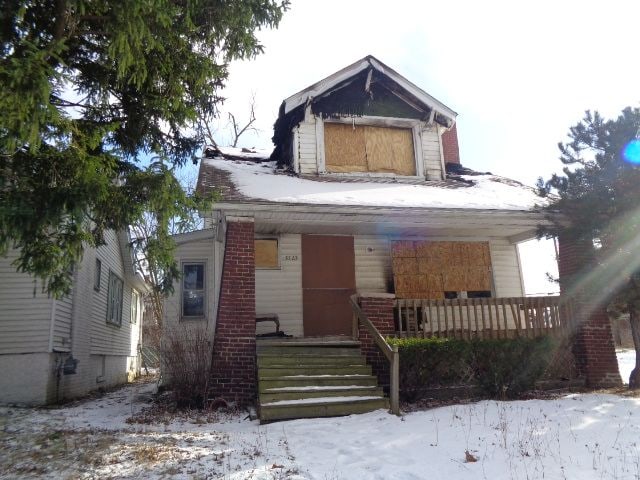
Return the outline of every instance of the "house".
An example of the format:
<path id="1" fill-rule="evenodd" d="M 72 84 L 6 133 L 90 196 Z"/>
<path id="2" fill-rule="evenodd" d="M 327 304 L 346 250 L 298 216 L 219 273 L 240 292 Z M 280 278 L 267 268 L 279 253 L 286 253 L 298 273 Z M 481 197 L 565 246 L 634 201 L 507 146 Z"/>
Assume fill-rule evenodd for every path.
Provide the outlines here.
<path id="1" fill-rule="evenodd" d="M 357 294 L 362 310 L 384 336 L 399 333 L 479 336 L 484 330 L 503 331 L 504 337 L 559 327 L 561 314 L 558 299 L 525 300 L 517 243 L 536 237 L 537 226 L 546 220 L 537 207 L 542 201 L 532 189 L 510 179 L 471 171 L 460 165 L 456 124 L 457 113 L 370 55 L 284 100 L 274 127 L 274 151 L 270 156 L 218 148 L 207 148 L 200 167 L 198 186 L 200 192 L 221 191 L 223 197 L 205 217 L 206 230 L 176 237 L 184 279 L 167 305 L 165 323 L 183 327 L 206 324 L 213 338 L 212 394 L 248 402 L 256 396 L 256 347 L 261 412 L 290 403 L 313 403 L 301 392 L 316 389 L 323 402 L 300 416 L 346 412 L 327 399 L 371 370 L 352 370 L 351 377 L 332 385 L 292 377 L 338 375 L 338 355 L 347 355 L 352 342 L 365 353 L 379 379 L 383 378 L 370 335 L 354 326 L 351 296 Z M 576 362 L 594 384 L 619 383 L 613 350 L 600 354 L 598 366 L 589 371 L 591 343 L 585 342 Z M 572 245 L 561 240 L 560 269 L 565 276 L 580 266 Z M 352 395 L 361 399 L 371 398 L 376 384 L 365 383 Z M 300 364 L 295 352 L 305 355 L 326 369 Z M 256 333 L 288 336 L 256 342 Z M 611 332 L 594 327 L 605 344 Z M 268 419 L 291 417 L 278 411 Z"/>
<path id="2" fill-rule="evenodd" d="M 39 281 L 24 273 L 18 273 L 12 263 L 17 256 L 15 249 L 0 261 L 0 403 L 9 404 L 44 405 L 83 395 L 93 390 L 111 387 L 131 380 L 140 373 L 139 344 L 141 340 L 142 296 L 147 290 L 146 284 L 135 271 L 127 234 L 106 231 L 105 244 L 95 248 L 87 248 L 73 275 L 73 288 L 71 294 L 61 299 L 55 299 L 42 292 Z"/>

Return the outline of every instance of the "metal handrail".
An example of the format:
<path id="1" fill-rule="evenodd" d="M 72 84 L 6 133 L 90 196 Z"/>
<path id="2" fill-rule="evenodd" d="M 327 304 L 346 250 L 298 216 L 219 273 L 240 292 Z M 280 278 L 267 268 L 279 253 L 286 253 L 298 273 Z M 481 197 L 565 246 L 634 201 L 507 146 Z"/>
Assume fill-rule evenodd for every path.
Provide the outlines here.
<path id="1" fill-rule="evenodd" d="M 350 298 L 351 305 L 354 312 L 354 324 L 353 329 L 355 338 L 358 330 L 358 323 L 365 327 L 378 347 L 390 363 L 390 410 L 393 414 L 400 415 L 399 400 L 399 355 L 397 345 L 390 345 L 380 333 L 359 306 L 358 301 L 358 295 L 354 294 Z"/>

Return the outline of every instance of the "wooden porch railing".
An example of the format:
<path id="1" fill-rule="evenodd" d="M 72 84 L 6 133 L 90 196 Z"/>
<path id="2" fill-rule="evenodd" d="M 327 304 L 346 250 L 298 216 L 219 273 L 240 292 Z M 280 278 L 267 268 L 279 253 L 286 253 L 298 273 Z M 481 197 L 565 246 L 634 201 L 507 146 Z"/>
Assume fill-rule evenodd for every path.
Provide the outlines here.
<path id="1" fill-rule="evenodd" d="M 363 312 L 358 303 L 358 295 L 354 294 L 350 298 L 351 305 L 354 312 L 354 317 L 353 330 L 354 338 L 358 337 L 358 326 L 361 325 L 367 329 L 375 343 L 385 356 L 390 363 L 390 409 L 393 414 L 400 415 L 399 402 L 399 358 L 398 347 L 389 345 L 366 315 Z"/>
<path id="2" fill-rule="evenodd" d="M 534 297 L 484 298 L 454 299 L 395 299 L 397 330 L 397 335 L 403 337 L 442 337 L 463 339 L 480 338 L 494 338 L 535 337 L 545 335 L 562 335 L 569 332 L 572 326 L 573 310 L 569 298 L 558 296 Z"/>

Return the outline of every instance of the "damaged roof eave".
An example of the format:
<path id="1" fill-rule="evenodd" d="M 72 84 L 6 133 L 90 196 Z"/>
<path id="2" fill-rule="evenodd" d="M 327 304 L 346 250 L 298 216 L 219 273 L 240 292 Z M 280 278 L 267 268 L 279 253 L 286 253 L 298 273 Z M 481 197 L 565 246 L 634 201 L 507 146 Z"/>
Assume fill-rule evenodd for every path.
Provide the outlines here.
<path id="1" fill-rule="evenodd" d="M 350 78 L 368 68 L 373 68 L 398 84 L 408 92 L 433 110 L 451 120 L 451 126 L 455 124 L 457 113 L 439 101 L 374 57 L 369 55 L 295 94 L 285 99 L 283 103 L 285 115 L 289 113 L 296 108 L 301 106 L 332 89 L 337 85 L 348 80 Z"/>
<path id="2" fill-rule="evenodd" d="M 445 218 L 455 216 L 459 218 L 474 217 L 490 218 L 494 221 L 511 222 L 518 224 L 534 226 L 551 224 L 544 213 L 534 210 L 483 209 L 463 208 L 386 207 L 368 206 L 317 204 L 305 204 L 278 202 L 261 202 L 248 201 L 244 202 L 217 202 L 214 206 L 214 210 L 229 212 L 269 212 L 273 214 L 280 214 L 284 216 L 291 213 L 310 213 L 348 215 L 364 215 L 415 218 Z"/>
<path id="3" fill-rule="evenodd" d="M 445 208 L 408 208 L 357 206 L 348 206 L 242 202 L 225 203 L 216 203 L 214 210 L 224 215 L 239 216 L 248 216 L 254 218 L 257 225 L 272 229 L 275 225 L 290 225 L 285 230 L 291 233 L 369 234 L 387 235 L 402 232 L 413 232 L 409 234 L 438 236 L 446 231 L 448 235 L 456 235 L 480 237 L 501 237 L 513 244 L 537 237 L 538 225 L 544 225 L 548 223 L 543 214 L 535 211 L 492 210 Z"/>

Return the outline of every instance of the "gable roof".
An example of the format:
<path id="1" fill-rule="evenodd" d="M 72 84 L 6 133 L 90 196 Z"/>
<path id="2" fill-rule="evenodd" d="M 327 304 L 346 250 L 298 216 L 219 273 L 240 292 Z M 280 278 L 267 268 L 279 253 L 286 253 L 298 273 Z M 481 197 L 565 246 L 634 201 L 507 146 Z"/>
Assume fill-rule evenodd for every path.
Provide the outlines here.
<path id="1" fill-rule="evenodd" d="M 366 70 L 370 72 L 367 82 L 371 81 L 371 73 L 375 71 L 391 80 L 414 99 L 427 109 L 434 112 L 434 119 L 447 127 L 451 127 L 455 121 L 457 113 L 436 99 L 373 56 L 369 55 L 310 86 L 294 94 L 283 101 L 282 107 L 282 114 L 287 115 L 295 109 L 332 92 L 343 86 L 357 74 Z"/>

